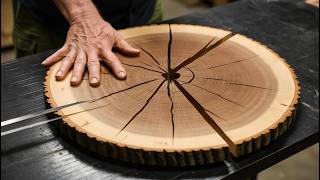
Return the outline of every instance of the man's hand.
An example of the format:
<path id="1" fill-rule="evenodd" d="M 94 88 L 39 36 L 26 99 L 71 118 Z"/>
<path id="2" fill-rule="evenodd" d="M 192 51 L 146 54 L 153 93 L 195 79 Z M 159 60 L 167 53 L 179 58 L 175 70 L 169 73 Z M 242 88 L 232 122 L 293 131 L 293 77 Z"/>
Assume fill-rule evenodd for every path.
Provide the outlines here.
<path id="1" fill-rule="evenodd" d="M 95 8 L 91 1 L 87 0 L 77 1 L 79 0 L 55 0 L 56 4 L 69 22 L 70 26 L 64 46 L 41 63 L 44 65 L 50 65 L 62 59 L 62 63 L 59 69 L 56 73 L 56 80 L 63 80 L 66 76 L 73 66 L 73 70 L 71 80 L 71 85 L 77 85 L 81 82 L 84 71 L 87 65 L 89 73 L 89 81 L 91 86 L 98 86 L 100 82 L 100 60 L 102 60 L 110 67 L 117 78 L 122 79 L 126 79 L 126 72 L 119 59 L 112 51 L 113 48 L 128 56 L 135 56 L 139 54 L 139 50 L 134 48 L 128 44 L 114 28 L 108 23 L 103 20 Z"/>

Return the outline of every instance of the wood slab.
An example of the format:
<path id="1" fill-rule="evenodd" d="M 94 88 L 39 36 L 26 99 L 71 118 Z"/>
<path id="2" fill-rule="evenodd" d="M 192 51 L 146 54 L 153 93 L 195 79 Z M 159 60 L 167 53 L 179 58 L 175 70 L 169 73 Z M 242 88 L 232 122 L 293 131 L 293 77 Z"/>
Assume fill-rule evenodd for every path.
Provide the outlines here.
<path id="1" fill-rule="evenodd" d="M 130 28 L 120 31 L 124 38 L 132 45 L 142 50 L 139 57 L 126 57 L 118 54 L 127 71 L 128 76 L 126 80 L 117 80 L 105 66 L 101 66 L 101 83 L 99 87 L 91 87 L 88 82 L 88 74 L 84 76 L 82 83 L 76 87 L 70 86 L 71 72 L 64 81 L 56 81 L 54 75 L 61 63 L 57 63 L 48 70 L 44 85 L 48 103 L 53 107 L 59 106 L 83 100 L 94 100 L 94 102 L 70 107 L 57 112 L 59 116 L 66 116 L 59 125 L 62 133 L 82 147 L 100 155 L 134 163 L 161 166 L 191 166 L 211 163 L 225 160 L 231 154 L 236 157 L 252 152 L 270 144 L 286 131 L 290 126 L 294 117 L 299 98 L 300 90 L 296 76 L 293 71 L 280 56 L 265 46 L 240 34 L 234 34 L 225 30 L 193 25 L 172 25 L 164 24 Z"/>

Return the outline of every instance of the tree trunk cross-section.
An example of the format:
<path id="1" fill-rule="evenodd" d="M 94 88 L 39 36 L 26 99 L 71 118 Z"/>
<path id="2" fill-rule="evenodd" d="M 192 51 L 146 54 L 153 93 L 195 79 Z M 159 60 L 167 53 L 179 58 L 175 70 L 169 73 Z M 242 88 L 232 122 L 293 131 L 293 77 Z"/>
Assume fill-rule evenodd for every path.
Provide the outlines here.
<path id="1" fill-rule="evenodd" d="M 117 80 L 105 66 L 101 66 L 101 84 L 98 88 L 90 87 L 87 73 L 78 87 L 69 86 L 71 72 L 64 81 L 56 81 L 54 75 L 58 68 L 60 63 L 51 67 L 47 74 L 45 82 L 45 89 L 49 104 L 54 107 L 80 101 L 94 100 L 90 102 L 62 109 L 56 113 L 65 118 L 59 123 L 62 133 L 82 147 L 100 155 L 140 164 L 164 166 L 188 166 L 206 164 L 225 160 L 231 154 L 236 157 L 247 154 L 266 146 L 283 134 L 290 126 L 294 117 L 299 98 L 300 90 L 295 74 L 288 64 L 274 52 L 261 44 L 241 35 L 218 29 L 191 25 L 170 25 L 166 24 L 131 28 L 120 31 L 124 38 L 131 44 L 141 50 L 141 54 L 137 57 L 127 57 L 117 54 L 120 58 L 127 71 L 128 76 L 126 80 Z"/>

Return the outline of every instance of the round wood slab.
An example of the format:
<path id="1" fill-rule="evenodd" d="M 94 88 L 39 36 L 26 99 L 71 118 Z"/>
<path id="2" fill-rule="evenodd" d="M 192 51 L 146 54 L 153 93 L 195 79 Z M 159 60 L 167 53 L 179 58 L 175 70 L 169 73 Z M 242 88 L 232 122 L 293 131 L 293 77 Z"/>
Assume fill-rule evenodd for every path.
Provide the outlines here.
<path id="1" fill-rule="evenodd" d="M 237 157 L 251 152 L 267 145 L 288 129 L 294 116 L 299 97 L 300 89 L 293 70 L 274 52 L 263 45 L 244 36 L 219 29 L 190 25 L 171 25 L 166 24 L 131 28 L 120 31 L 124 38 L 132 45 L 141 49 L 140 57 L 127 57 L 117 54 L 127 71 L 127 80 L 117 80 L 105 66 L 101 66 L 101 83 L 99 87 L 90 87 L 88 80 L 88 74 L 84 76 L 81 84 L 76 87 L 70 86 L 71 72 L 64 81 L 55 81 L 55 75 L 60 63 L 56 63 L 48 72 L 45 82 L 45 89 L 49 104 L 54 107 L 84 100 L 94 100 L 94 102 L 81 104 L 60 110 L 57 114 L 65 117 L 60 125 L 62 133 L 81 146 L 93 152 L 101 155 L 135 163 L 164 166 L 181 166 L 205 164 L 224 160 L 231 153 Z"/>

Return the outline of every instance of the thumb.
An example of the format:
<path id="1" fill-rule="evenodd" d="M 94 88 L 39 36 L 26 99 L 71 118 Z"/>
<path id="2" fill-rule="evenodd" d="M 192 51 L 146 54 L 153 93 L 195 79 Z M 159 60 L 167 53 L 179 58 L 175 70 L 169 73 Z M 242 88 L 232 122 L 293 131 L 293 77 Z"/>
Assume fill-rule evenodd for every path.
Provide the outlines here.
<path id="1" fill-rule="evenodd" d="M 121 37 L 119 37 L 115 44 L 115 48 L 125 55 L 130 56 L 135 56 L 139 55 L 140 51 L 140 50 L 133 47 L 128 43 Z"/>

